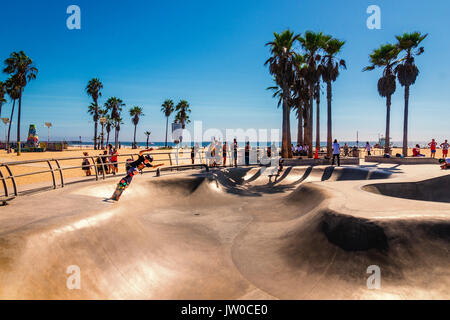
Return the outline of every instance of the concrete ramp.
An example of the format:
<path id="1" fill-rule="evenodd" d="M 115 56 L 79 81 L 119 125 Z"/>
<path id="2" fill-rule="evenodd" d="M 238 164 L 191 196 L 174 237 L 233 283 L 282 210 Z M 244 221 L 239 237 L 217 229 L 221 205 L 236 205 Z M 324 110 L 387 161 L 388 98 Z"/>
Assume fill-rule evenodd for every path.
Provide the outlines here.
<path id="1" fill-rule="evenodd" d="M 449 219 L 443 212 L 450 213 L 450 204 L 437 214 L 433 203 L 428 213 L 406 212 L 401 216 L 375 208 L 367 208 L 367 203 L 385 200 L 404 201 L 369 193 L 361 189 L 369 180 L 391 178 L 391 173 L 380 170 L 347 167 L 334 168 L 326 167 L 289 167 L 272 181 L 262 175 L 261 168 L 239 168 L 199 173 L 195 171 L 159 177 L 137 176 L 118 204 L 104 201 L 115 189 L 115 181 L 91 183 L 19 198 L 11 205 L 1 208 L 0 216 L 0 298 L 5 299 L 312 299 L 368 299 L 379 298 L 422 299 L 450 299 Z M 367 268 L 373 264 L 381 268 L 382 284 L 378 291 L 367 288 Z M 81 288 L 70 288 L 73 270 L 79 270 Z M 347 207 L 348 198 L 365 200 L 359 209 Z"/>
<path id="2" fill-rule="evenodd" d="M 418 182 L 391 183 L 373 184 L 364 187 L 364 190 L 378 194 L 388 196 L 416 200 L 450 203 L 450 175 L 444 176 L 427 180 Z"/>

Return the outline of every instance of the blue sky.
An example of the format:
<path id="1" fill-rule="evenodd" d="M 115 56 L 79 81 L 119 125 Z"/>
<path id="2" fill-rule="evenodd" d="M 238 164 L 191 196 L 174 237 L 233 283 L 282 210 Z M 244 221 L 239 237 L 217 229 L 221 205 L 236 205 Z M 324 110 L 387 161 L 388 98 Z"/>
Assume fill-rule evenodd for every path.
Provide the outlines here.
<path id="1" fill-rule="evenodd" d="M 145 115 L 138 126 L 138 139 L 144 141 L 144 131 L 152 130 L 152 141 L 160 141 L 164 139 L 165 121 L 159 107 L 165 98 L 189 100 L 192 109 L 191 120 L 203 120 L 203 128 L 279 128 L 281 124 L 281 110 L 276 108 L 276 102 L 265 88 L 271 85 L 271 78 L 264 64 L 270 52 L 264 45 L 273 38 L 272 33 L 289 28 L 300 34 L 306 30 L 322 31 L 347 41 L 341 56 L 347 61 L 348 69 L 343 72 L 334 86 L 334 135 L 341 140 L 355 140 L 357 129 L 360 133 L 360 140 L 376 140 L 385 127 L 385 100 L 378 95 L 376 85 L 381 71 L 360 72 L 368 62 L 368 54 L 382 43 L 393 42 L 396 34 L 418 30 L 430 34 L 424 43 L 425 53 L 416 60 L 421 72 L 416 84 L 411 89 L 410 122 L 410 140 L 427 140 L 434 136 L 441 140 L 447 137 L 449 124 L 450 23 L 447 18 L 450 12 L 450 0 L 436 0 L 429 2 L 413 0 L 371 0 L 322 1 L 300 0 L 156 1 L 152 0 L 128 2 L 99 0 L 93 1 L 76 0 L 68 1 L 41 0 L 37 1 L 2 2 L 0 14 L 1 34 L 0 59 L 4 60 L 13 51 L 24 50 L 34 61 L 39 70 L 38 78 L 28 85 L 24 94 L 22 124 L 24 136 L 30 123 L 36 124 L 41 137 L 46 139 L 47 131 L 43 124 L 47 121 L 53 122 L 52 137 L 74 139 L 81 135 L 86 142 L 93 137 L 93 123 L 86 111 L 90 101 L 84 90 L 89 79 L 99 77 L 104 85 L 102 104 L 112 95 L 124 100 L 128 108 L 136 105 L 143 106 Z M 400 141 L 402 136 L 403 89 L 399 85 L 393 99 L 391 126 L 393 140 Z M 81 30 L 68 30 L 66 26 L 67 6 L 75 4 L 81 8 Z M 367 7 L 373 4 L 380 6 L 382 30 L 370 30 L 366 27 Z M 130 118 L 124 114 L 125 123 L 122 127 L 121 140 L 132 140 L 133 129 Z M 325 106 L 322 102 L 322 139 L 326 139 Z M 3 108 L 2 117 L 9 116 L 11 104 L 7 103 Z M 296 137 L 296 119 L 292 113 L 293 137 Z M 0 74 L 0 80 L 6 79 L 6 75 Z"/>

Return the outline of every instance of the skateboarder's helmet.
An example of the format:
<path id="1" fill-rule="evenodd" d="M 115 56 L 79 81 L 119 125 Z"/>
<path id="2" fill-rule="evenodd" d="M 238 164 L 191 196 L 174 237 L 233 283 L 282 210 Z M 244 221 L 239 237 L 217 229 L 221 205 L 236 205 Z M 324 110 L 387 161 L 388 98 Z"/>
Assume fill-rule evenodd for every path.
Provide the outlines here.
<path id="1" fill-rule="evenodd" d="M 147 159 L 150 163 L 146 163 L 144 163 L 146 167 L 152 167 L 151 164 L 149 164 L 152 162 L 153 162 L 153 157 L 149 156 L 151 155 L 146 155 L 145 157 L 146 161 Z"/>

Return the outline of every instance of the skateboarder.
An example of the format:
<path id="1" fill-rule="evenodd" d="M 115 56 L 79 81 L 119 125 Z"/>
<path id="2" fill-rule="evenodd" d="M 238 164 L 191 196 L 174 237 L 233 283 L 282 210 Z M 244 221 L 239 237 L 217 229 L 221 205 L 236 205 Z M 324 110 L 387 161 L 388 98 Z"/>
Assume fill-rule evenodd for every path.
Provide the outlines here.
<path id="1" fill-rule="evenodd" d="M 139 152 L 139 158 L 136 160 L 130 163 L 127 171 L 127 175 L 121 179 L 111 199 L 117 201 L 118 201 L 122 193 L 130 184 L 132 180 L 134 175 L 138 174 L 144 167 L 151 167 L 155 168 L 163 165 L 164 164 L 152 165 L 153 158 L 149 155 L 144 155 L 144 153 L 149 152 L 153 150 L 153 148 L 149 148 Z"/>

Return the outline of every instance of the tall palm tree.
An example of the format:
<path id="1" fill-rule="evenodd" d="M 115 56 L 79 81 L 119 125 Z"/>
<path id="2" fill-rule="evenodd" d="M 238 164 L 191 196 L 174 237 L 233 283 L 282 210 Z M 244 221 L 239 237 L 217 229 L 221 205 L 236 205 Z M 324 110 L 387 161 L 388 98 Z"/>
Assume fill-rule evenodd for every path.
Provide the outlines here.
<path id="1" fill-rule="evenodd" d="M 307 81 L 305 80 L 305 76 L 307 71 L 306 56 L 299 54 L 295 55 L 295 78 L 293 86 L 292 86 L 293 106 L 296 110 L 296 114 L 298 122 L 297 143 L 303 146 L 304 144 L 304 121 L 303 121 L 306 117 L 307 108 L 309 101 L 309 89 Z"/>
<path id="2" fill-rule="evenodd" d="M 339 67 L 346 69 L 346 64 L 344 59 L 337 60 L 336 55 L 340 52 L 342 48 L 346 42 L 333 38 L 326 41 L 323 49 L 325 53 L 321 63 L 323 67 L 322 74 L 322 80 L 326 83 L 327 89 L 327 156 L 330 157 L 332 156 L 332 92 L 332 82 L 335 82 L 339 74 Z"/>
<path id="3" fill-rule="evenodd" d="M 88 108 L 88 112 L 93 118 L 93 120 L 95 124 L 96 130 L 95 128 L 94 143 L 94 149 L 97 150 L 97 124 L 100 116 L 99 114 L 99 110 L 98 106 L 94 103 L 91 103 Z"/>
<path id="4" fill-rule="evenodd" d="M 185 129 L 186 124 L 190 123 L 189 115 L 191 111 L 189 103 L 185 100 L 181 100 L 176 106 L 175 110 L 177 111 L 176 117 L 175 119 L 177 123 L 181 123 L 182 127 L 182 129 Z"/>
<path id="5" fill-rule="evenodd" d="M 405 33 L 399 36 L 396 36 L 398 49 L 405 53 L 405 57 L 401 59 L 402 63 L 397 65 L 394 71 L 401 85 L 405 87 L 404 96 L 404 118 L 403 141 L 403 145 L 402 152 L 404 156 L 407 156 L 408 148 L 408 127 L 409 105 L 410 86 L 414 84 L 420 71 L 415 64 L 415 56 L 421 55 L 424 51 L 423 47 L 418 48 L 421 42 L 426 38 L 428 34 L 423 35 L 419 32 L 414 32 L 412 33 Z M 418 51 L 413 52 L 414 48 Z"/>
<path id="6" fill-rule="evenodd" d="M 107 122 L 101 122 L 101 131 L 100 140 L 101 138 L 100 145 L 100 149 L 104 150 L 104 131 L 106 123 Z M 109 111 L 104 108 L 99 108 L 98 111 L 99 120 L 101 121 L 103 117 L 107 119 L 107 114 L 108 112 Z"/>
<path id="7" fill-rule="evenodd" d="M 135 149 L 137 147 L 136 142 L 136 132 L 137 126 L 139 122 L 141 116 L 144 116 L 143 112 L 143 108 L 142 108 L 138 106 L 135 106 L 129 110 L 129 113 L 132 118 L 132 122 L 134 125 L 134 145 Z"/>
<path id="8" fill-rule="evenodd" d="M 320 82 L 322 68 L 318 64 L 321 59 L 320 51 L 324 48 L 325 44 L 331 37 L 320 32 L 306 31 L 303 37 L 300 37 L 299 40 L 306 54 L 307 71 L 305 74 L 305 79 L 309 86 L 309 94 L 310 98 L 308 108 L 306 113 L 307 117 L 306 118 L 307 122 L 306 127 L 307 134 L 305 134 L 305 143 L 309 146 L 308 151 L 308 157 L 313 157 L 313 138 L 313 102 L 316 97 L 317 105 L 317 117 L 319 117 L 319 109 L 320 101 L 317 101 L 318 96 L 317 91 L 317 87 Z M 319 139 L 320 137 L 320 131 L 319 133 Z"/>
<path id="9" fill-rule="evenodd" d="M 16 101 L 19 99 L 20 93 L 20 88 L 17 77 L 13 76 L 7 80 L 5 84 L 6 84 L 6 91 L 10 98 L 13 102 L 8 130 L 7 141 L 7 152 L 10 153 L 10 135 L 11 131 L 12 121 L 14 115 L 15 105 Z"/>
<path id="10" fill-rule="evenodd" d="M 174 102 L 170 99 L 166 99 L 162 105 L 161 108 L 161 110 L 164 114 L 166 118 L 166 130 L 165 143 L 165 147 L 167 147 L 168 128 L 168 121 L 171 114 L 173 113 L 174 109 Z"/>
<path id="11" fill-rule="evenodd" d="M 319 151 L 320 149 L 320 102 L 321 90 L 320 79 L 316 84 L 314 88 L 314 98 L 316 102 L 316 150 Z"/>
<path id="12" fill-rule="evenodd" d="M 390 44 L 385 44 L 374 50 L 372 54 L 370 54 L 370 59 L 371 65 L 363 69 L 363 71 L 368 71 L 373 70 L 378 67 L 383 69 L 383 73 L 378 82 L 378 92 L 381 97 L 386 97 L 386 122 L 385 145 L 385 153 L 390 154 L 390 120 L 391 98 L 396 89 L 396 78 L 394 74 L 394 67 L 398 62 L 397 57 L 400 51 L 396 45 Z"/>
<path id="13" fill-rule="evenodd" d="M 32 59 L 27 56 L 23 51 L 11 53 L 10 57 L 5 60 L 5 67 L 3 72 L 15 76 L 19 89 L 19 106 L 18 110 L 17 133 L 17 144 L 18 142 L 17 154 L 20 155 L 20 126 L 21 118 L 22 102 L 22 98 L 23 92 L 25 88 L 29 81 L 36 79 L 36 77 L 38 70 L 34 65 Z"/>
<path id="14" fill-rule="evenodd" d="M 275 85 L 269 87 L 265 89 L 273 91 L 272 97 L 278 99 L 277 102 L 277 106 L 278 108 L 283 105 L 283 93 L 282 89 L 278 86 L 275 79 L 274 78 Z M 290 87 L 291 91 L 289 95 L 288 101 L 288 105 L 291 111 L 292 108 L 296 108 L 294 97 L 293 98 L 294 91 L 293 87 Z"/>
<path id="15" fill-rule="evenodd" d="M 103 85 L 101 81 L 97 78 L 94 78 L 89 81 L 87 86 L 86 87 L 86 92 L 93 100 L 93 105 L 92 103 L 89 107 L 90 109 L 89 113 L 93 112 L 94 122 L 94 148 L 96 151 L 97 147 L 97 141 L 98 121 L 99 117 L 98 112 L 99 108 L 98 103 L 98 99 L 101 95 L 101 90 L 103 89 Z M 91 106 L 93 106 L 93 107 L 91 111 Z"/>
<path id="16" fill-rule="evenodd" d="M 148 150 L 149 144 L 149 138 L 151 134 L 151 131 L 145 131 L 144 133 L 146 136 L 146 147 Z"/>
<path id="17" fill-rule="evenodd" d="M 106 115 L 107 121 L 105 125 L 105 127 L 107 134 L 106 145 L 109 145 L 109 139 L 111 130 L 113 125 L 113 121 L 109 115 Z"/>
<path id="18" fill-rule="evenodd" d="M 122 108 L 126 106 L 121 99 L 120 99 L 116 97 L 110 97 L 105 104 L 105 108 L 109 111 L 110 111 L 110 118 L 112 119 L 114 128 L 115 128 L 115 146 L 117 149 L 118 143 L 118 137 L 120 129 L 120 125 L 122 121 L 120 114 L 122 110 Z"/>
<path id="19" fill-rule="evenodd" d="M 6 83 L 0 81 L 0 116 L 1 118 L 2 108 L 3 104 L 7 102 L 5 98 L 6 90 Z"/>
<path id="20" fill-rule="evenodd" d="M 263 65 L 269 65 L 269 71 L 274 77 L 277 84 L 281 89 L 282 95 L 282 107 L 283 111 L 282 126 L 282 158 L 292 158 L 290 123 L 290 112 L 291 110 L 289 100 L 290 100 L 291 88 L 295 76 L 294 67 L 295 52 L 293 46 L 296 40 L 300 39 L 300 35 L 296 35 L 288 29 L 279 34 L 275 32 L 273 41 L 267 43 L 266 46 L 270 46 L 271 56 Z"/>
<path id="21" fill-rule="evenodd" d="M 115 136 L 115 145 L 116 149 L 118 147 L 119 139 L 119 135 L 121 128 L 121 126 L 119 125 L 123 124 L 123 119 L 120 117 L 119 117 L 114 120 Z"/>

